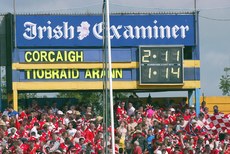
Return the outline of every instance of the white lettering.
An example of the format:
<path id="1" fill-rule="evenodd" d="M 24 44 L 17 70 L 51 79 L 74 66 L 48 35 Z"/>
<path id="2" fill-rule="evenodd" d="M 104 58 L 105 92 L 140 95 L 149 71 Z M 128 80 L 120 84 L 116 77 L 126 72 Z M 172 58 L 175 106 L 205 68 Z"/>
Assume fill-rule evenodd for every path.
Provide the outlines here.
<path id="1" fill-rule="evenodd" d="M 118 25 L 116 28 L 113 24 L 110 28 L 110 29 L 113 33 L 115 35 L 111 35 L 110 39 L 111 38 L 112 40 L 114 36 L 115 36 L 118 40 L 121 36 L 118 31 L 118 29 L 121 29 L 122 27 L 122 25 Z"/>
<path id="2" fill-rule="evenodd" d="M 133 39 L 134 37 L 133 31 L 133 27 L 130 25 L 128 26 L 124 26 L 125 30 L 123 34 L 124 38 L 126 39 L 130 38 Z"/>
<path id="3" fill-rule="evenodd" d="M 23 37 L 28 40 L 32 40 L 32 39 L 36 38 L 37 34 L 36 29 L 36 24 L 35 24 L 31 22 L 26 22 L 24 23 L 25 31 L 23 34 Z"/>
<path id="4" fill-rule="evenodd" d="M 177 33 L 179 29 L 180 28 L 176 25 L 172 27 L 172 36 L 175 40 L 179 35 Z"/>
<path id="5" fill-rule="evenodd" d="M 168 39 L 171 37 L 170 32 L 170 27 L 168 26 L 162 27 L 164 26 L 160 26 L 159 28 L 160 32 L 160 38 L 164 39 L 165 38 L 165 34 Z"/>
<path id="6" fill-rule="evenodd" d="M 138 39 L 141 37 L 141 38 L 145 39 L 147 36 L 150 40 L 152 37 L 152 30 L 151 26 L 146 26 L 148 27 L 140 26 L 142 27 L 135 26 L 134 28 L 136 32 L 135 34 L 135 38 Z M 147 30 L 147 34 L 146 32 Z"/>
<path id="7" fill-rule="evenodd" d="M 53 30 L 54 35 L 52 36 L 56 39 L 59 39 L 63 36 L 62 27 L 58 25 L 59 26 L 56 26 Z"/>
<path id="8" fill-rule="evenodd" d="M 103 30 L 102 26 L 103 28 L 103 23 L 102 22 L 98 24 L 95 24 L 93 27 L 93 33 L 96 38 L 102 40 L 103 39 L 102 34 Z"/>
<path id="9" fill-rule="evenodd" d="M 73 39 L 74 37 L 74 27 L 73 26 L 69 26 L 68 28 L 68 22 L 63 22 L 63 27 L 64 31 L 63 29 L 64 33 L 63 37 L 66 39 Z"/>
<path id="10" fill-rule="evenodd" d="M 48 39 L 52 39 L 53 35 L 52 37 L 52 28 L 53 27 L 49 26 L 47 28 L 47 37 Z M 50 21 L 47 22 L 50 26 L 51 22 Z"/>
<path id="11" fill-rule="evenodd" d="M 180 26 L 181 34 L 181 38 L 183 38 L 183 40 L 186 36 L 186 31 L 189 31 L 189 26 Z"/>
<path id="12" fill-rule="evenodd" d="M 171 26 L 167 25 L 160 25 L 157 20 L 153 20 L 153 25 L 140 26 L 134 25 L 112 25 L 110 26 L 110 30 L 111 34 L 110 39 L 116 39 L 118 40 L 122 38 L 127 39 L 165 39 L 165 38 L 169 39 L 174 38 L 172 39 L 182 38 L 182 39 L 186 38 L 187 33 L 190 29 L 188 25 L 175 25 Z M 76 34 L 74 34 L 78 32 L 82 35 L 84 31 L 83 31 L 85 27 L 80 26 L 76 25 L 69 25 L 69 22 L 63 22 L 61 23 L 63 24 L 54 26 L 51 22 L 52 21 L 47 21 L 47 25 L 38 25 L 35 23 L 29 22 L 25 22 L 24 24 L 25 30 L 23 34 L 23 37 L 28 40 L 32 40 L 37 38 L 40 39 L 48 38 L 49 40 L 54 39 L 74 39 Z M 103 38 L 103 22 L 102 22 L 94 24 L 92 29 L 92 33 L 96 39 L 102 40 Z M 90 31 L 89 27 L 87 27 L 87 35 L 84 35 L 80 40 L 78 36 L 79 41 L 87 37 Z M 90 25 L 87 21 L 83 21 L 85 22 L 89 25 Z M 80 29 L 76 29 L 78 28 L 80 27 Z"/>

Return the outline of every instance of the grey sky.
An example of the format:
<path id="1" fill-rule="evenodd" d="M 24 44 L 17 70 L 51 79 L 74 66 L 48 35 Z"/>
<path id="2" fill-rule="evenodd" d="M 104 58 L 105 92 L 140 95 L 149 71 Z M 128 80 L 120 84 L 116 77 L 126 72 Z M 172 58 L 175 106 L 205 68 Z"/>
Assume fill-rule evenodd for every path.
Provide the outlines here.
<path id="1" fill-rule="evenodd" d="M 224 74 L 224 67 L 230 67 L 230 51 L 229 47 L 230 41 L 230 0 L 197 0 L 197 10 L 199 10 L 199 27 L 200 37 L 201 69 L 201 92 L 208 96 L 219 96 L 223 94 L 219 88 L 219 81 L 220 77 Z M 38 1 L 34 0 L 16 0 L 16 13 L 52 13 L 56 12 L 61 13 L 100 13 L 102 8 L 102 0 L 47 0 L 42 0 Z M 110 12 L 143 12 L 174 11 L 190 11 L 194 10 L 194 0 L 110 0 Z M 9 12 L 13 12 L 13 0 L 0 0 L 0 12 L 3 13 Z"/>

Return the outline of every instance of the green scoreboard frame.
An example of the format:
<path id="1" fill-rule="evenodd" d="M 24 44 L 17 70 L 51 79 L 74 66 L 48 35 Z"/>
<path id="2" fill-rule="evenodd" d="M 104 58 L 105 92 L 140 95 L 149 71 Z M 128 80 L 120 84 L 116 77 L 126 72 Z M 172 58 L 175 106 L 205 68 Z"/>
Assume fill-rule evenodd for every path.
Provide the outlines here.
<path id="1" fill-rule="evenodd" d="M 140 85 L 147 85 L 162 84 L 166 85 L 167 84 L 183 84 L 183 79 L 184 75 L 183 74 L 183 46 L 139 46 L 139 77 Z"/>

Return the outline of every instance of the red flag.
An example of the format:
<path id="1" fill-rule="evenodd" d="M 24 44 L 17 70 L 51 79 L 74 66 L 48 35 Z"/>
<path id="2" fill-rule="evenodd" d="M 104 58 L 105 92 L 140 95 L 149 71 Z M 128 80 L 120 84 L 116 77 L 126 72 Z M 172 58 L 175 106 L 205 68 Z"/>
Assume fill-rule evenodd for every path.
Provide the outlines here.
<path id="1" fill-rule="evenodd" d="M 186 125 L 184 129 L 186 133 L 190 135 L 195 136 L 197 135 L 195 129 L 196 129 L 193 124 L 192 124 L 194 119 L 189 121 L 188 122 Z"/>
<path id="2" fill-rule="evenodd" d="M 209 132 L 209 133 L 214 135 L 221 132 L 228 132 L 230 129 L 230 118 L 227 116 L 221 113 L 217 113 L 219 114 L 209 115 L 206 117 L 206 121 L 205 126 Z"/>
<path id="3" fill-rule="evenodd" d="M 15 126 L 17 129 L 17 131 L 20 127 L 20 124 L 18 120 L 18 118 L 16 118 L 15 125 Z"/>

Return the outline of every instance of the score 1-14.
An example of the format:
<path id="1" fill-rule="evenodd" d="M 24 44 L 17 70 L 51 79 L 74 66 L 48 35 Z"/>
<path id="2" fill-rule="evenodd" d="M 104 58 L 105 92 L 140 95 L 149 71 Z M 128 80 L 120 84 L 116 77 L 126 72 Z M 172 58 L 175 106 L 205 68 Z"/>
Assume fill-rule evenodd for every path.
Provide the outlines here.
<path id="1" fill-rule="evenodd" d="M 171 79 L 175 78 L 179 79 L 180 77 L 180 67 L 176 66 L 168 66 L 162 67 L 154 66 L 150 66 L 148 69 L 148 77 L 149 79 L 156 78 L 158 76 L 162 77 L 160 78 Z"/>

